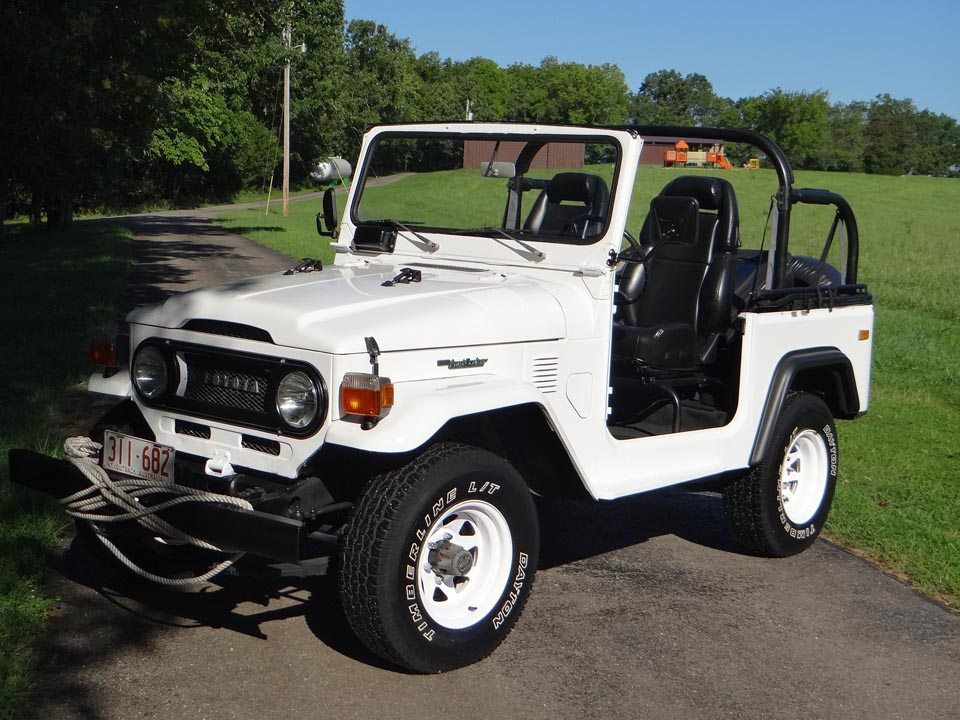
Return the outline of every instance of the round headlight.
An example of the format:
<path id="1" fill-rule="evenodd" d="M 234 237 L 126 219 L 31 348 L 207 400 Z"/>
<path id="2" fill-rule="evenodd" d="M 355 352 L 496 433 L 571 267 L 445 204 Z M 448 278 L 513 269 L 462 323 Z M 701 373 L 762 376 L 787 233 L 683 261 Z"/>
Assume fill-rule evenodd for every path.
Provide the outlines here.
<path id="1" fill-rule="evenodd" d="M 279 384 L 277 392 L 277 407 L 280 415 L 284 422 L 293 428 L 301 429 L 311 424 L 317 417 L 320 404 L 318 389 L 311 378 L 306 373 L 299 371 L 294 371 L 285 376 Z"/>
<path id="2" fill-rule="evenodd" d="M 168 378 L 167 365 L 160 351 L 150 345 L 141 349 L 135 357 L 132 370 L 133 381 L 140 393 L 148 399 L 155 399 L 164 393 L 167 387 Z"/>

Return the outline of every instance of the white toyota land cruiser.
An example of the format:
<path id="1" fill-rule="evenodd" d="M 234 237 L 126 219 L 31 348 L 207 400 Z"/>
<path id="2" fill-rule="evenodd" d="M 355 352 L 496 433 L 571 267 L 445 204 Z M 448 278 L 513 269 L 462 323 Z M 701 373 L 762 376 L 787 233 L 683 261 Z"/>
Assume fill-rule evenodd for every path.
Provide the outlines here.
<path id="1" fill-rule="evenodd" d="M 89 389 L 122 399 L 92 434 L 96 441 L 68 444 L 69 463 L 22 450 L 10 452 L 13 479 L 59 496 L 84 531 L 130 568 L 159 583 L 175 573 L 173 553 L 221 553 L 204 580 L 243 552 L 278 563 L 303 563 L 333 557 L 345 613 L 359 638 L 384 659 L 419 672 L 443 671 L 475 662 L 490 653 L 507 635 L 530 593 L 538 562 L 538 520 L 532 496 L 575 491 L 601 501 L 692 482 L 720 490 L 736 538 L 758 554 L 784 557 L 809 547 L 824 526 L 837 480 L 838 449 L 834 418 L 853 419 L 868 409 L 873 299 L 857 280 L 858 238 L 854 215 L 844 198 L 825 190 L 796 189 L 789 162 L 779 146 L 752 131 L 627 126 L 614 128 L 472 123 L 381 126 L 367 132 L 339 231 L 332 189 L 326 193 L 322 218 L 337 258 L 331 268 L 307 259 L 290 270 L 187 293 L 129 313 L 129 335 L 103 353 Z M 741 249 L 737 197 L 722 172 L 663 170 L 666 186 L 628 222 L 644 136 L 754 144 L 777 173 L 769 248 Z M 789 254 L 790 213 L 799 202 L 836 207 L 820 258 Z"/>

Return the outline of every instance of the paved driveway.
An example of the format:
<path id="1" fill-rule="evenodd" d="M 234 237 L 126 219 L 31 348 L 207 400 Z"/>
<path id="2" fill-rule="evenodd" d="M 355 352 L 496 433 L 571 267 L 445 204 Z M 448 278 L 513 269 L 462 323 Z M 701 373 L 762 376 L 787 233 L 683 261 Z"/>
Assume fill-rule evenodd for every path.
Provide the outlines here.
<path id="1" fill-rule="evenodd" d="M 773 561 L 744 555 L 732 544 L 717 495 L 672 492 L 603 504 L 542 501 L 543 560 L 526 612 L 508 640 L 491 658 L 473 667 L 440 676 L 412 676 L 382 666 L 347 632 L 332 583 L 324 576 L 253 582 L 230 578 L 201 592 L 171 593 L 112 574 L 75 541 L 54 558 L 53 584 L 62 601 L 45 643 L 42 685 L 34 715 L 39 718 L 400 718 L 464 720 L 471 718 L 934 718 L 944 720 L 960 716 L 960 616 L 927 599 L 853 555 L 822 541 L 800 557 Z M 128 301 L 135 304 L 195 286 L 288 268 L 291 260 L 209 224 L 203 211 L 135 217 L 137 260 Z"/>

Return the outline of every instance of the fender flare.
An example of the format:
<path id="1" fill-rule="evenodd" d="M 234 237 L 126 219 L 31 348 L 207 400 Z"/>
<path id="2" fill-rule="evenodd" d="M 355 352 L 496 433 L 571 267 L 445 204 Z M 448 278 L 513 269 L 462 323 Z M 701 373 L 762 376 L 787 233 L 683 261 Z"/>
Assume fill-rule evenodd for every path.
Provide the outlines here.
<path id="1" fill-rule="evenodd" d="M 454 379 L 439 379 L 396 383 L 394 407 L 371 430 L 363 430 L 359 423 L 338 419 L 332 421 L 325 436 L 324 443 L 377 453 L 395 454 L 414 451 L 433 438 L 451 419 L 498 409 L 534 403 L 540 405 L 549 419 L 549 413 L 538 390 L 525 382 L 493 376 L 465 376 Z"/>
<path id="2" fill-rule="evenodd" d="M 826 368 L 839 373 L 842 379 L 840 386 L 841 395 L 840 401 L 843 412 L 839 417 L 857 417 L 860 404 L 856 380 L 850 360 L 842 351 L 835 347 L 820 347 L 789 352 L 780 359 L 773 373 L 750 458 L 750 467 L 758 465 L 766 453 L 773 436 L 774 428 L 793 381 L 800 372 L 817 368 Z"/>

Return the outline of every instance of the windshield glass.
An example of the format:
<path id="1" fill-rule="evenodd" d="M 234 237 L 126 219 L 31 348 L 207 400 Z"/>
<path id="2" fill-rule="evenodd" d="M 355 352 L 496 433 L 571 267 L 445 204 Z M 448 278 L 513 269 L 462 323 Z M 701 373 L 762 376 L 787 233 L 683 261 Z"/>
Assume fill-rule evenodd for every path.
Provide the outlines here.
<path id="1" fill-rule="evenodd" d="M 595 242 L 606 230 L 613 186 L 619 160 L 618 146 L 611 139 L 503 136 L 384 135 L 379 137 L 369 152 L 360 190 L 351 212 L 356 224 L 384 224 L 424 231 L 482 235 L 501 238 L 505 234 L 522 239 L 587 244 Z"/>

